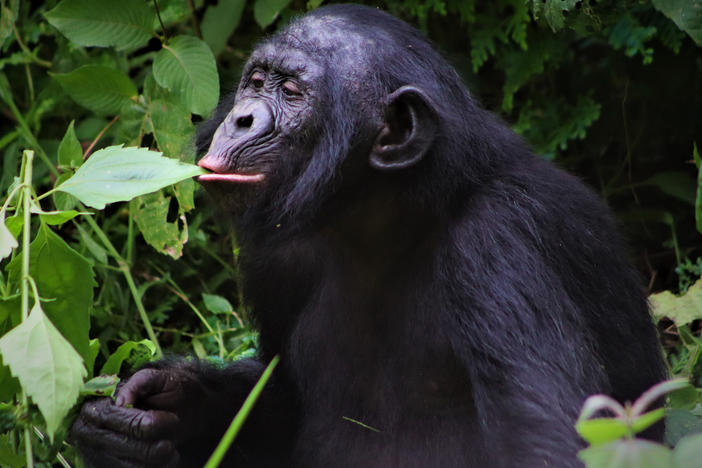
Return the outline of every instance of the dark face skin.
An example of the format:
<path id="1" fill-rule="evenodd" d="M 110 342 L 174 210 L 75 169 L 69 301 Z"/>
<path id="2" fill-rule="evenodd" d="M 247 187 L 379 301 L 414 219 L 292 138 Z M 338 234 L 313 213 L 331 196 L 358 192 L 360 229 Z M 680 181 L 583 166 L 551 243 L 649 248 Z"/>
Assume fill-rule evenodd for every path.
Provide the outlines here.
<path id="1" fill-rule="evenodd" d="M 233 105 L 213 136 L 208 151 L 198 164 L 214 173 L 201 176 L 198 180 L 237 215 L 251 207 L 256 211 L 310 211 L 294 192 L 315 193 L 311 186 L 324 187 L 316 190 L 331 196 L 335 190 L 326 185 L 342 165 L 353 166 L 355 170 L 343 169 L 344 183 L 351 183 L 356 179 L 367 185 L 378 171 L 397 171 L 414 165 L 423 158 L 437 133 L 438 123 L 434 105 L 421 89 L 411 86 L 380 92 L 377 85 L 372 86 L 372 57 L 379 55 L 384 37 L 367 37 L 358 33 L 342 18 L 321 16 L 304 18 L 254 51 L 244 69 Z M 343 127 L 346 133 L 339 135 L 339 127 Z"/>
<path id="2" fill-rule="evenodd" d="M 237 90 L 234 105 L 215 133 L 207 153 L 197 164 L 214 173 L 201 176 L 199 180 L 207 186 L 214 184 L 231 189 L 240 185 L 249 186 L 250 191 L 260 192 L 273 185 L 282 172 L 294 171 L 298 172 L 309 155 L 305 155 L 301 150 L 315 141 L 302 141 L 304 136 L 314 132 L 311 116 L 315 106 L 316 86 L 322 71 L 304 52 L 291 49 L 282 54 L 276 54 L 273 48 L 264 46 L 254 53 L 245 67 L 240 84 Z M 247 187 L 239 187 L 245 192 Z"/>

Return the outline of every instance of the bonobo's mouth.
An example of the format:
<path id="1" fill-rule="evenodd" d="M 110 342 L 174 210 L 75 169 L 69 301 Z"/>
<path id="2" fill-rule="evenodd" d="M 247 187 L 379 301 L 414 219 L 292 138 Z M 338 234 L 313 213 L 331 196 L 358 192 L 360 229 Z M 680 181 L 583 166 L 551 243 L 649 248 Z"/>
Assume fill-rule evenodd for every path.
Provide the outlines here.
<path id="1" fill-rule="evenodd" d="M 225 173 L 213 173 L 209 174 L 204 174 L 199 176 L 197 180 L 206 182 L 209 181 L 213 181 L 237 183 L 256 183 L 264 180 L 264 175 L 260 173 L 256 174 Z"/>
<path id="2" fill-rule="evenodd" d="M 200 175 L 197 180 L 200 182 L 219 182 L 243 184 L 253 183 L 257 183 L 264 180 L 264 174 L 260 173 L 247 174 L 243 173 L 230 173 L 222 172 L 223 167 L 218 164 L 218 159 L 212 158 L 208 154 L 198 162 L 198 166 L 199 166 L 207 170 L 213 171 L 213 173 Z"/>

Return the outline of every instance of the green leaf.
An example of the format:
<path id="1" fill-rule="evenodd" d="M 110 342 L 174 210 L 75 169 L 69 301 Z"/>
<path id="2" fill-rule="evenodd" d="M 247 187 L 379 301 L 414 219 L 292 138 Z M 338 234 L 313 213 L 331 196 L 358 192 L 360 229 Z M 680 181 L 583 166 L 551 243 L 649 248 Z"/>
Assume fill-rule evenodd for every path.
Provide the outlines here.
<path id="1" fill-rule="evenodd" d="M 209 7 L 205 12 L 201 24 L 201 28 L 203 39 L 210 47 L 216 56 L 225 48 L 227 40 L 237 27 L 240 21 L 241 16 L 246 0 L 219 0 L 217 4 Z"/>
<path id="2" fill-rule="evenodd" d="M 79 104 L 99 114 L 116 114 L 133 99 L 137 97 L 137 89 L 127 75 L 118 70 L 104 66 L 96 65 L 86 65 L 66 74 L 50 74 L 53 78 L 57 80 L 66 93 Z"/>
<path id="3" fill-rule="evenodd" d="M 658 409 L 645 413 L 635 419 L 632 423 L 632 430 L 635 434 L 639 433 L 643 431 L 663 418 L 665 414 L 665 408 L 658 408 Z"/>
<path id="4" fill-rule="evenodd" d="M 658 173 L 641 183 L 643 185 L 652 185 L 657 187 L 663 192 L 676 198 L 692 205 L 695 204 L 696 183 L 695 179 L 691 177 L 689 173 L 680 171 L 667 171 Z"/>
<path id="5" fill-rule="evenodd" d="M 676 296 L 669 291 L 665 291 L 649 296 L 649 301 L 651 305 L 652 314 L 655 320 L 658 321 L 665 317 L 669 318 L 674 321 L 678 327 L 688 324 L 695 320 L 702 318 L 702 280 L 697 280 L 688 290 L 683 296 Z"/>
<path id="6" fill-rule="evenodd" d="M 702 434 L 695 434 L 686 437 L 680 440 L 673 453 L 674 468 L 691 468 L 699 465 L 702 460 Z"/>
<path id="7" fill-rule="evenodd" d="M 261 28 L 265 29 L 275 21 L 281 11 L 289 4 L 291 0 L 256 0 L 254 7 L 254 18 Z"/>
<path id="8" fill-rule="evenodd" d="M 98 396 L 106 396 L 110 397 L 114 394 L 116 387 L 120 380 L 116 375 L 101 375 L 96 377 L 95 377 L 84 383 L 83 387 L 81 390 L 81 395 Z"/>
<path id="9" fill-rule="evenodd" d="M 217 314 L 222 314 L 231 313 L 234 309 L 227 299 L 221 296 L 217 295 L 202 293 L 202 297 L 204 304 L 208 311 Z"/>
<path id="10" fill-rule="evenodd" d="M 164 157 L 158 152 L 136 147 L 124 148 L 120 145 L 106 148 L 96 152 L 76 171 L 75 175 L 61 185 L 57 189 L 71 194 L 89 206 L 99 209 L 104 208 L 105 204 L 120 201 L 127 201 L 137 196 L 152 192 L 185 179 L 206 173 L 202 168 Z"/>
<path id="11" fill-rule="evenodd" d="M 192 112 L 202 116 L 206 115 L 216 106 L 219 96 L 219 82 L 214 55 L 206 43 L 192 36 L 176 36 L 156 54 L 153 64 L 154 77 L 158 84 L 168 89 L 180 97 L 182 103 Z"/>
<path id="12" fill-rule="evenodd" d="M 18 245 L 17 241 L 5 224 L 5 209 L 0 210 L 0 260 L 10 255 L 13 249 L 15 249 Z"/>
<path id="13" fill-rule="evenodd" d="M 56 207 L 60 210 L 64 211 L 68 211 L 77 206 L 79 202 L 76 198 L 71 195 L 70 194 L 58 191 L 54 191 L 52 194 L 52 198 Z M 64 182 L 69 179 L 73 176 L 73 172 L 65 172 L 60 174 L 55 183 L 53 187 L 58 187 Z"/>
<path id="14" fill-rule="evenodd" d="M 693 144 L 693 159 L 698 170 L 696 185 L 695 210 L 696 229 L 700 233 L 702 233 L 702 159 L 700 156 L 696 141 Z"/>
<path id="15" fill-rule="evenodd" d="M 58 148 L 58 159 L 59 165 L 67 167 L 79 167 L 83 160 L 83 152 L 79 141 L 76 136 L 74 128 L 74 121 L 71 122 Z"/>
<path id="16" fill-rule="evenodd" d="M 153 133 L 159 149 L 167 156 L 187 162 L 193 162 L 195 154 L 192 145 L 194 138 L 194 127 L 191 121 L 191 116 L 189 112 L 178 104 L 159 99 L 151 102 L 149 108 L 151 116 L 151 121 Z"/>
<path id="17" fill-rule="evenodd" d="M 702 0 L 653 0 L 653 6 L 674 22 L 679 28 L 687 33 L 695 42 L 698 46 L 702 46 Z"/>
<path id="18" fill-rule="evenodd" d="M 628 426 L 620 420 L 613 418 L 595 418 L 578 422 L 576 425 L 577 432 L 587 441 L 593 445 L 597 445 L 613 441 L 622 438 L 628 433 Z"/>
<path id="19" fill-rule="evenodd" d="M 155 16 L 154 11 L 142 0 L 64 0 L 45 15 L 48 21 L 72 41 L 83 46 L 115 47 L 119 50 L 132 49 L 145 45 L 153 35 L 153 20 Z"/>
<path id="20" fill-rule="evenodd" d="M 24 453 L 17 453 L 14 443 L 10 441 L 10 437 L 15 435 L 13 434 L 5 434 L 0 436 L 0 466 L 12 468 L 21 468 L 25 466 L 26 461 Z"/>
<path id="21" fill-rule="evenodd" d="M 133 353 L 137 355 L 138 361 L 136 367 L 148 361 L 155 356 L 156 349 L 153 343 L 149 339 L 145 339 L 138 342 L 133 341 L 129 341 L 122 344 L 118 348 L 107 360 L 100 371 L 100 375 L 109 374 L 119 374 L 122 365 L 125 360 L 130 360 Z"/>
<path id="22" fill-rule="evenodd" d="M 606 445 L 594 446 L 578 452 L 578 458 L 585 462 L 587 468 L 672 468 L 672 452 L 663 445 L 639 439 L 617 441 Z"/>
<path id="23" fill-rule="evenodd" d="M 82 384 L 82 378 L 87 375 L 82 358 L 46 316 L 37 301 L 25 321 L 0 338 L 0 351 L 6 364 L 10 367 L 12 374 L 18 378 L 23 388 L 39 408 L 47 424 L 47 432 L 51 441 L 62 420 L 77 400 Z"/>
<path id="24" fill-rule="evenodd" d="M 170 256 L 175 259 L 179 258 L 182 254 L 182 248 L 187 239 L 187 229 L 179 230 L 178 221 L 172 222 L 167 221 L 171 197 L 165 197 L 161 191 L 140 197 L 132 202 L 134 218 L 146 242 L 159 252 Z"/>
<path id="25" fill-rule="evenodd" d="M 695 433 L 702 433 L 702 418 L 693 414 L 688 410 L 674 409 L 670 409 L 667 414 L 666 419 L 666 425 L 665 442 L 670 445 L 674 446 L 687 435 Z"/>
<path id="26" fill-rule="evenodd" d="M 30 247 L 30 275 L 34 278 L 42 298 L 51 299 L 43 305 L 46 313 L 53 323 L 80 354 L 86 359 L 89 355 L 89 343 L 90 315 L 93 303 L 93 287 L 96 286 L 93 269 L 86 259 L 70 247 L 46 225 L 42 224 Z M 20 284 L 21 274 L 21 257 L 15 257 L 8 267 L 10 282 L 16 285 Z"/>
<path id="27" fill-rule="evenodd" d="M 104 264 L 108 264 L 108 259 L 106 250 L 98 243 L 84 230 L 78 222 L 75 225 L 79 233 L 81 239 L 90 253 L 99 263 Z"/>
<path id="28" fill-rule="evenodd" d="M 581 0 L 532 0 L 531 5 L 534 18 L 537 20 L 545 19 L 554 32 L 564 27 L 565 22 L 563 11 L 564 13 L 572 9 Z"/>

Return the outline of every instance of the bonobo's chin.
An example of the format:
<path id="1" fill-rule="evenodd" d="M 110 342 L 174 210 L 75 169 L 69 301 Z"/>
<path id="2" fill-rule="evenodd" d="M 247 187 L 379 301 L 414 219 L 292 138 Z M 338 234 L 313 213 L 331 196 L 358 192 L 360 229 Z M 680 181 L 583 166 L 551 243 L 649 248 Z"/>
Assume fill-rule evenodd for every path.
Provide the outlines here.
<path id="1" fill-rule="evenodd" d="M 213 173 L 199 176 L 198 181 L 215 200 L 222 205 L 225 210 L 236 215 L 242 213 L 252 202 L 257 193 L 260 189 L 265 177 L 263 174 Z"/>

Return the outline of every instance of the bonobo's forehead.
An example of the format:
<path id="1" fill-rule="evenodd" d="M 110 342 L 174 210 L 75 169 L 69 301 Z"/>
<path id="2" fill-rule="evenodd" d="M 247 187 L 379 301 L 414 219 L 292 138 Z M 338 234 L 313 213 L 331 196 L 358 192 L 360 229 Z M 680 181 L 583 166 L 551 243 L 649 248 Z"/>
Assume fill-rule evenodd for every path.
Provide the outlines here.
<path id="1" fill-rule="evenodd" d="M 379 28 L 360 28 L 347 18 L 331 14 L 324 15 L 308 15 L 294 22 L 274 37 L 260 46 L 252 55 L 252 60 L 263 60 L 285 66 L 288 61 L 288 66 L 297 67 L 300 72 L 321 73 L 324 65 L 332 65 L 338 72 L 342 72 L 341 77 L 357 79 L 371 70 L 368 58 L 379 49 L 379 45 L 393 40 L 386 32 Z"/>
<path id="2" fill-rule="evenodd" d="M 269 41 L 262 44 L 252 53 L 248 63 L 248 67 L 255 66 L 261 66 L 287 74 L 299 77 L 304 80 L 309 81 L 313 81 L 323 73 L 323 69 L 319 65 L 318 61 L 307 51 L 302 49 L 290 47 L 282 47 L 274 41 Z"/>

